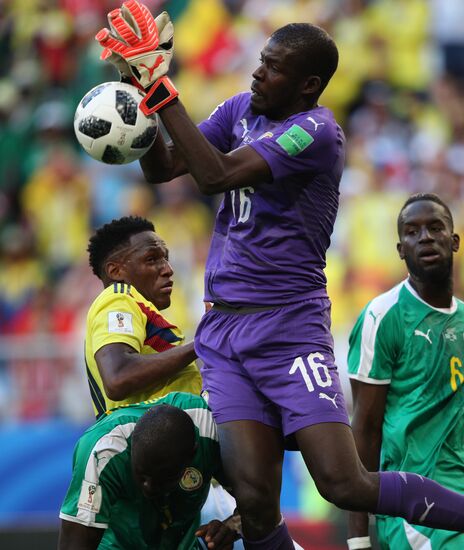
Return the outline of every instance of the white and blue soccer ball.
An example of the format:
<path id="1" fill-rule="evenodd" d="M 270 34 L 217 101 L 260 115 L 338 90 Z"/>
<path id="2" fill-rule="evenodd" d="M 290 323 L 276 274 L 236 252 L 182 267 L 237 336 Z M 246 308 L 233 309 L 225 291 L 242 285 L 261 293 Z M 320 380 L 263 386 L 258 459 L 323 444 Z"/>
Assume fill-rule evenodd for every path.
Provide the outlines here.
<path id="1" fill-rule="evenodd" d="M 135 161 L 144 155 L 152 145 L 156 137 L 158 129 L 158 118 L 156 114 L 147 116 L 138 108 L 144 94 L 140 90 L 131 84 L 120 82 L 105 82 L 93 88 L 82 98 L 77 107 L 74 119 L 74 129 L 78 141 L 85 151 L 96 160 L 109 164 L 125 164 Z"/>

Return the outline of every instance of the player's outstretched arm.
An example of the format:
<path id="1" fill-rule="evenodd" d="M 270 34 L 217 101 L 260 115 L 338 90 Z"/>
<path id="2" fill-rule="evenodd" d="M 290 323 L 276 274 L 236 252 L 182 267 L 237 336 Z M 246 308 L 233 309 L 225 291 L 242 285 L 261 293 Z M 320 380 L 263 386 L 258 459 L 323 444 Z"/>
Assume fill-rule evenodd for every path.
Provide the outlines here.
<path id="1" fill-rule="evenodd" d="M 378 471 L 382 438 L 382 428 L 384 417 L 386 399 L 389 388 L 388 384 L 379 385 L 363 383 L 357 380 L 350 379 L 353 396 L 353 412 L 352 427 L 358 453 L 361 460 L 368 471 Z M 348 520 L 348 538 L 367 537 L 369 533 L 369 519 L 367 513 L 350 512 Z"/>
<path id="2" fill-rule="evenodd" d="M 97 549 L 104 534 L 104 529 L 100 529 L 92 527 L 88 527 L 71 521 L 61 520 L 60 534 L 59 535 L 58 550 L 93 550 Z"/>
<path id="3" fill-rule="evenodd" d="M 129 345 L 122 343 L 116 343 L 105 345 L 96 352 L 95 358 L 103 383 L 106 393 L 111 400 L 118 401 L 125 399 L 135 393 L 148 390 L 154 386 L 164 382 L 181 371 L 195 360 L 197 356 L 194 349 L 193 342 L 158 353 L 142 355 Z"/>
<path id="4" fill-rule="evenodd" d="M 269 166 L 263 158 L 251 147 L 245 146 L 225 154 L 211 145 L 191 119 L 180 101 L 168 105 L 158 112 L 172 139 L 178 155 L 184 160 L 189 172 L 193 177 L 202 193 L 210 195 L 233 189 L 260 184 L 272 181 L 272 174 Z M 151 155 L 149 150 L 146 156 Z"/>
<path id="5" fill-rule="evenodd" d="M 210 195 L 237 188 L 252 186 L 272 180 L 271 170 L 266 162 L 253 148 L 245 146 L 225 155 L 210 144 L 190 118 L 178 99 L 178 92 L 167 75 L 173 52 L 173 26 L 166 11 L 154 18 L 146 7 L 136 0 L 128 0 L 119 8 L 108 13 L 109 28 L 101 29 L 95 37 L 103 48 L 102 58 L 115 64 L 123 78 L 128 78 L 146 93 L 139 108 L 147 115 L 158 112 L 174 144 L 174 149 L 164 148 L 159 137 L 140 165 L 148 182 L 158 183 L 171 179 L 188 171 L 194 178 L 201 192 Z"/>

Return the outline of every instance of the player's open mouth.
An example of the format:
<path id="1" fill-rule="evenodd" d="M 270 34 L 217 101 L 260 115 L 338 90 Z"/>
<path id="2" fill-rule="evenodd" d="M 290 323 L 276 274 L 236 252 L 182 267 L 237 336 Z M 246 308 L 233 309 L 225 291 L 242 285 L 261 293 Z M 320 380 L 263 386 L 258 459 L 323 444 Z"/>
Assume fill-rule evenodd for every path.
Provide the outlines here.
<path id="1" fill-rule="evenodd" d="M 261 94 L 253 84 L 251 87 L 252 94 L 254 97 L 261 96 Z"/>

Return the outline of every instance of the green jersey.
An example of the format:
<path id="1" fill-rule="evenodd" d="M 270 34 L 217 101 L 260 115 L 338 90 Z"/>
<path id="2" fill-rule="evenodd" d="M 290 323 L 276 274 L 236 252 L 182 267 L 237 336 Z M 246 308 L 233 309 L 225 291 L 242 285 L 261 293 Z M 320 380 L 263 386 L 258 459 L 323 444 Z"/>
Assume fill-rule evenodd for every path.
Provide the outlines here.
<path id="1" fill-rule="evenodd" d="M 211 477 L 219 473 L 220 463 L 217 429 L 207 405 L 201 397 L 181 392 L 173 392 L 164 397 L 133 405 L 125 405 L 109 412 L 84 433 L 78 442 L 74 451 L 72 480 L 60 512 L 60 518 L 87 526 L 106 529 L 98 549 L 191 550 L 199 548 L 194 534 L 199 525 L 201 509 L 208 496 Z M 137 420 L 150 408 L 165 403 L 178 407 L 186 411 L 194 422 L 198 447 L 193 459 L 175 490 L 156 501 L 146 499 L 133 481 L 131 461 L 131 436 Z"/>
<path id="2" fill-rule="evenodd" d="M 431 478 L 453 490 L 464 493 L 464 303 L 453 297 L 451 308 L 445 309 L 434 308 L 424 302 L 406 280 L 391 290 L 373 299 L 362 312 L 351 333 L 348 360 L 349 377 L 365 383 L 389 385 L 384 416 L 380 462 L 380 469 L 416 472 Z M 395 524 L 403 535 L 408 532 L 420 539 L 421 533 L 459 536 L 461 541 L 456 548 L 464 548 L 464 536 L 441 531 L 419 528 L 420 533 L 400 518 L 378 518 L 377 524 L 390 538 L 388 548 L 416 548 L 410 542 L 403 545 L 397 540 L 395 545 L 383 522 Z M 429 548 L 454 548 L 449 542 L 444 545 L 437 543 Z"/>

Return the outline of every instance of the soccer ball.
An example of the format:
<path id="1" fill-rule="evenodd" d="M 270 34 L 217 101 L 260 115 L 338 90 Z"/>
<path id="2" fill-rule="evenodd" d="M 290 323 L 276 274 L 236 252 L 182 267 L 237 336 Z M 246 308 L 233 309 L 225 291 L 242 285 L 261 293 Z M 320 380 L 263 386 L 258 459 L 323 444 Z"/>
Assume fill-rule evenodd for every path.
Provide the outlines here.
<path id="1" fill-rule="evenodd" d="M 136 87 L 127 83 L 119 82 L 107 82 L 94 87 L 82 98 L 77 107 L 74 119 L 74 128 L 77 139 L 85 151 L 96 160 L 109 164 L 125 164 L 135 161 L 145 154 L 154 142 L 158 129 L 158 115 L 145 116 L 139 108 L 143 93 Z"/>

